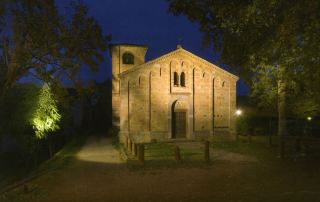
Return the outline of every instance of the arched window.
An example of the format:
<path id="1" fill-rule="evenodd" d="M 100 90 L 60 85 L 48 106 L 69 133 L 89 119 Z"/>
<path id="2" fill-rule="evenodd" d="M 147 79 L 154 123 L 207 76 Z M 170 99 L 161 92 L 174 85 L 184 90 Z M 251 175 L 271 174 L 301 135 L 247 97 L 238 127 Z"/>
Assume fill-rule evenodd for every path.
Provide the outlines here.
<path id="1" fill-rule="evenodd" d="M 179 86 L 179 77 L 177 72 L 174 72 L 174 86 Z"/>
<path id="2" fill-rule="evenodd" d="M 182 72 L 180 78 L 180 85 L 183 87 L 185 87 L 185 74 L 186 73 Z"/>
<path id="3" fill-rule="evenodd" d="M 130 53 L 124 53 L 122 57 L 122 60 L 123 64 L 134 64 L 134 56 Z"/>

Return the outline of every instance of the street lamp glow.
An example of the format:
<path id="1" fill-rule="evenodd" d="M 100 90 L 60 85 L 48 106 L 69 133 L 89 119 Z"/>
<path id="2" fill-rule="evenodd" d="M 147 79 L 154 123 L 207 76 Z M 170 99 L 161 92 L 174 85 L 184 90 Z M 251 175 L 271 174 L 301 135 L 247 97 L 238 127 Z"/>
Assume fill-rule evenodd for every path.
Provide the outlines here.
<path id="1" fill-rule="evenodd" d="M 310 121 L 312 120 L 312 117 L 307 117 L 307 120 Z"/>
<path id="2" fill-rule="evenodd" d="M 242 114 L 242 110 L 238 109 L 237 111 L 236 109 L 236 115 L 239 116 Z"/>

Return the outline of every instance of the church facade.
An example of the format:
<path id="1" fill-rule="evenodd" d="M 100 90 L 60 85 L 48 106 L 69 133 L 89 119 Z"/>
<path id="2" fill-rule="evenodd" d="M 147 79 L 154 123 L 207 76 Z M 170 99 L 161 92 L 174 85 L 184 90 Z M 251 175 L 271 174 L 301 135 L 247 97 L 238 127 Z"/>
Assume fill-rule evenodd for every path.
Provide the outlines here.
<path id="1" fill-rule="evenodd" d="M 227 135 L 234 134 L 235 130 L 236 92 L 236 83 L 239 78 L 232 74 L 178 46 L 177 49 L 164 55 L 145 63 L 146 46 L 127 44 L 115 44 L 110 46 L 110 50 L 112 59 L 112 95 L 113 125 L 119 127 L 119 133 L 120 141 L 123 142 L 129 138 L 137 143 L 148 142 L 155 140 L 208 138 L 213 135 Z"/>

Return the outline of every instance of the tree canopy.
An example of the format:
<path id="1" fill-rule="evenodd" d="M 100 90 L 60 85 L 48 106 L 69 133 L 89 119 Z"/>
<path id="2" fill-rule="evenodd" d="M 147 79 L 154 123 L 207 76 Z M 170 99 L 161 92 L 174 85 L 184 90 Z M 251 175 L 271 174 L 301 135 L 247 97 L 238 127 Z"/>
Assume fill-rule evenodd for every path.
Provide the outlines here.
<path id="1" fill-rule="evenodd" d="M 260 106 L 277 109 L 278 113 L 278 135 L 286 135 L 286 116 L 288 112 L 301 115 L 319 113 L 320 109 L 319 105 L 320 97 L 318 87 L 320 83 L 320 1 L 316 0 L 305 1 L 301 0 L 272 0 L 268 1 L 262 0 L 232 0 L 228 1 L 222 0 L 168 0 L 170 4 L 169 11 L 175 15 L 184 14 L 191 20 L 199 23 L 200 29 L 204 34 L 204 45 L 213 44 L 214 48 L 221 53 L 220 61 L 228 65 L 240 75 L 251 88 L 251 95 L 255 97 Z"/>
<path id="2" fill-rule="evenodd" d="M 319 34 L 320 26 L 320 2 L 317 0 L 311 0 L 307 2 L 300 0 L 291 1 L 287 0 L 273 0 L 269 1 L 259 0 L 246 0 L 242 1 L 234 0 L 227 1 L 219 0 L 169 0 L 170 4 L 170 11 L 175 14 L 183 14 L 193 21 L 199 22 L 200 26 L 200 30 L 204 33 L 205 44 L 212 43 L 221 53 L 221 61 L 235 68 L 241 67 L 240 71 L 245 71 L 263 64 L 272 65 L 280 65 L 284 64 L 288 67 L 297 67 L 301 66 L 305 68 L 312 69 L 320 64 L 320 38 Z"/>
<path id="3" fill-rule="evenodd" d="M 102 29 L 94 18 L 88 14 L 88 8 L 81 3 L 71 3 L 65 7 L 57 7 L 54 0 L 19 0 L 15 1 L 3 1 L 0 11 L 6 20 L 2 20 L 0 43 L 0 95 L 3 96 L 7 89 L 11 87 L 21 78 L 27 74 L 31 74 L 41 80 L 52 83 L 61 83 L 65 80 L 73 81 L 75 86 L 79 85 L 77 78 L 77 73 L 82 65 L 89 67 L 92 71 L 96 71 L 99 65 L 104 59 L 103 55 L 110 37 L 103 34 Z"/>
<path id="4" fill-rule="evenodd" d="M 169 11 L 177 15 L 186 15 L 191 21 L 198 22 L 200 26 L 200 31 L 204 33 L 204 45 L 212 44 L 221 54 L 220 62 L 226 64 L 240 75 L 251 88 L 251 93 L 258 101 L 260 105 L 278 110 L 279 116 L 283 120 L 285 111 L 292 108 L 291 113 L 297 113 L 301 114 L 319 112 L 320 95 L 318 89 L 320 78 L 320 1 L 316 0 L 305 1 L 301 0 L 290 1 L 286 0 L 245 0 L 241 1 L 235 0 L 226 1 L 222 0 L 168 0 L 170 4 Z"/>

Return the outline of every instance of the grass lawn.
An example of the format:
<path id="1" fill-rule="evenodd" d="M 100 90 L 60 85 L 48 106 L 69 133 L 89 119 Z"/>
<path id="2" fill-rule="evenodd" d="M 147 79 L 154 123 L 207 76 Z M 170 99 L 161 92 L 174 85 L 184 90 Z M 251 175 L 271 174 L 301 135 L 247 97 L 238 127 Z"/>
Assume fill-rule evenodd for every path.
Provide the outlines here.
<path id="1" fill-rule="evenodd" d="M 158 142 L 145 144 L 145 161 L 146 167 L 176 166 L 180 164 L 175 161 L 175 147 L 179 145 L 182 162 L 181 160 L 180 165 L 202 165 L 204 162 L 204 142 Z M 227 141 L 224 139 L 214 138 L 210 143 L 210 154 L 212 162 L 220 159 L 215 157 L 216 150 L 223 151 L 256 158 L 258 161 L 269 162 L 283 162 L 283 160 L 279 158 L 278 137 L 272 137 L 272 144 L 269 143 L 269 137 L 265 136 L 251 136 L 251 143 L 248 142 L 248 137 L 240 135 L 238 141 Z M 295 140 L 290 139 L 286 141 L 285 156 L 285 162 L 298 161 L 312 161 L 320 158 L 320 145 L 316 143 L 308 144 L 308 151 L 306 151 L 306 143 L 301 145 L 302 148 L 300 152 L 296 152 L 296 144 Z M 129 157 L 128 161 L 129 165 L 134 165 L 137 160 L 137 157 L 133 155 L 128 151 L 127 152 Z"/>
<path id="2" fill-rule="evenodd" d="M 194 142 L 193 147 L 185 146 L 184 143 L 151 143 L 145 145 L 145 167 L 134 166 L 135 158 L 131 157 L 129 164 L 134 167 L 134 172 L 142 171 L 143 175 L 148 175 L 148 172 L 156 172 L 153 170 L 166 170 L 164 172 L 172 172 L 172 178 L 182 175 L 187 178 L 186 183 L 193 182 L 202 184 L 207 187 L 202 190 L 203 197 L 199 196 L 203 201 L 210 201 L 208 197 L 212 197 L 216 201 L 320 201 L 320 171 L 319 145 L 315 144 L 310 145 L 311 149 L 309 153 L 305 153 L 304 148 L 299 154 L 295 150 L 295 141 L 291 140 L 286 142 L 286 156 L 284 160 L 279 158 L 278 140 L 274 137 L 272 146 L 269 146 L 269 139 L 265 137 L 252 136 L 252 144 L 248 143 L 247 137 L 241 136 L 238 141 L 227 141 L 215 139 L 210 143 L 210 148 L 211 164 L 204 163 L 203 142 Z M 174 149 L 175 145 L 179 145 L 181 149 L 181 153 L 182 163 L 177 163 L 174 159 Z"/>
<path id="3" fill-rule="evenodd" d="M 145 165 L 142 169 L 167 168 L 192 167 L 204 166 L 207 164 L 203 161 L 204 157 L 202 146 L 202 143 L 188 143 L 190 142 L 182 143 L 171 143 L 158 142 L 154 143 L 145 144 Z M 127 162 L 129 167 L 141 169 L 141 167 L 137 161 L 137 157 L 131 154 L 127 151 L 129 158 Z M 176 146 L 179 146 L 180 151 L 181 161 L 177 162 L 175 159 L 175 154 Z M 190 148 L 190 144 L 196 144 L 197 149 Z"/>

